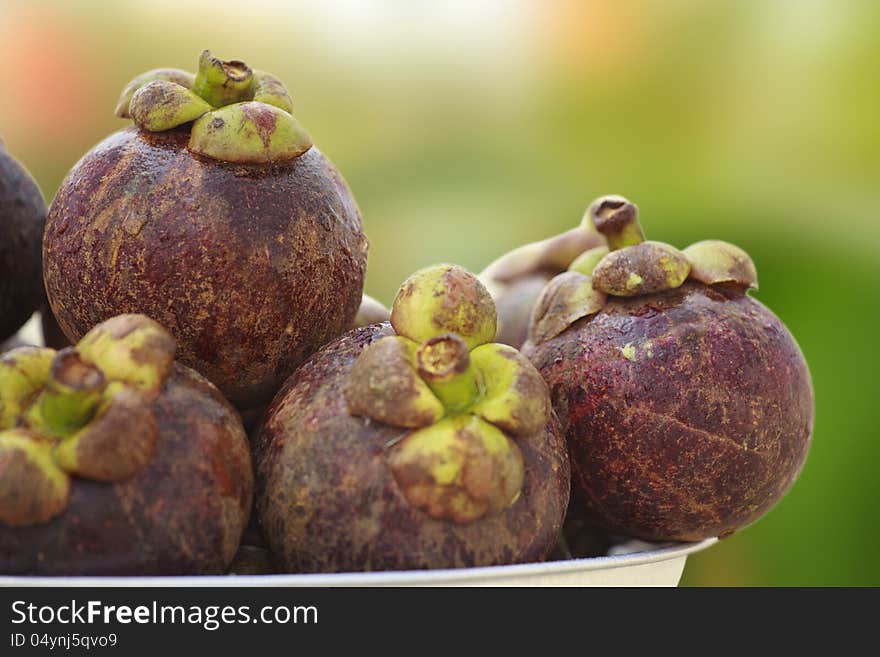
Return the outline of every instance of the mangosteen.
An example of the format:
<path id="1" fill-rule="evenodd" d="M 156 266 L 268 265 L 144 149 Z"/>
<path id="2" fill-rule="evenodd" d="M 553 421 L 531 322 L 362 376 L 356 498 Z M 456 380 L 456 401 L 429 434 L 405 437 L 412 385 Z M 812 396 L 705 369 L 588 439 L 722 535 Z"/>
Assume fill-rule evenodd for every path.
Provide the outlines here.
<path id="1" fill-rule="evenodd" d="M 604 238 L 595 228 L 587 213 L 578 227 L 544 240 L 521 246 L 499 257 L 480 273 L 479 277 L 489 291 L 495 303 L 498 316 L 498 333 L 495 340 L 519 349 L 526 340 L 531 312 L 543 289 L 550 279 L 566 270 L 576 258 L 586 251 L 605 244 Z"/>
<path id="2" fill-rule="evenodd" d="M 403 284 L 393 304 L 390 323 L 373 324 L 352 331 L 325 346 L 291 376 L 271 404 L 254 452 L 257 471 L 257 513 L 276 566 L 289 573 L 418 569 L 491 565 L 542 560 L 554 548 L 566 509 L 570 488 L 567 450 L 550 407 L 547 387 L 533 366 L 512 347 L 491 342 L 496 332 L 496 312 L 490 295 L 476 277 L 457 266 L 441 265 L 418 271 Z"/>
<path id="3" fill-rule="evenodd" d="M 223 574 L 236 552 L 252 506 L 253 476 L 247 439 L 236 411 L 204 377 L 174 361 L 175 344 L 171 335 L 157 323 L 141 315 L 122 315 L 95 326 L 76 346 L 57 351 L 48 348 L 22 347 L 0 356 L 0 572 L 8 574 L 65 575 L 128 575 Z"/>
<path id="4" fill-rule="evenodd" d="M 196 75 L 173 69 L 159 69 L 135 78 L 123 92 L 116 113 L 135 125 L 110 136 L 85 155 L 68 174 L 50 208 L 44 244 L 44 273 L 49 302 L 65 335 L 74 342 L 100 321 L 121 313 L 145 313 L 166 327 L 178 341 L 180 360 L 209 379 L 242 411 L 266 404 L 291 372 L 316 349 L 349 328 L 360 304 L 368 248 L 357 205 L 340 173 L 311 141 L 292 115 L 292 100 L 279 79 L 237 61 L 220 61 L 204 51 Z"/>
<path id="5" fill-rule="evenodd" d="M 6 151 L 0 139 L 0 343 L 11 337 L 23 325 L 39 306 L 42 298 L 41 243 L 47 207 L 36 182 L 26 169 Z"/>
<path id="6" fill-rule="evenodd" d="M 599 528 L 643 539 L 692 541 L 729 534 L 763 516 L 791 488 L 805 461 L 812 434 L 814 411 L 813 391 L 806 362 L 792 335 L 772 312 L 747 294 L 758 285 L 755 267 L 747 253 L 732 244 L 714 240 L 698 242 L 681 251 L 661 242 L 645 241 L 634 205 L 621 197 L 604 197 L 592 204 L 590 213 L 611 248 L 588 252 L 548 284 L 533 313 L 529 339 L 523 350 L 546 379 L 570 449 L 572 464 L 572 508 Z"/>

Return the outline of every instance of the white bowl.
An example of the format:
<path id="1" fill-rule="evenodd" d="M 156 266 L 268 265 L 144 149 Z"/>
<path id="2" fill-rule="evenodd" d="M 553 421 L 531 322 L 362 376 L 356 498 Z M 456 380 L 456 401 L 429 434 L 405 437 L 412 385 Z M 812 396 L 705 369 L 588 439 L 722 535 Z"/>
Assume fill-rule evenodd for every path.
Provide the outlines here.
<path id="1" fill-rule="evenodd" d="M 280 587 L 473 586 L 676 586 L 681 578 L 687 555 L 705 549 L 718 540 L 712 538 L 696 543 L 680 543 L 657 545 L 634 542 L 615 547 L 608 556 L 493 567 L 431 570 L 353 573 L 150 577 L 56 577 L 0 576 L 0 586 L 31 587 L 176 587 L 200 586 L 215 587 Z"/>

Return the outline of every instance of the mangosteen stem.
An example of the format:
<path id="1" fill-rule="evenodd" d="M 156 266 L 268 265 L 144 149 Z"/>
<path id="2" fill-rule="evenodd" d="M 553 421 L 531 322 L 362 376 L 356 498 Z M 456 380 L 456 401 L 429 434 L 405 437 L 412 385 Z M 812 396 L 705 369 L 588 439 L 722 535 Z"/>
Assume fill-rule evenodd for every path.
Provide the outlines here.
<path id="1" fill-rule="evenodd" d="M 29 426 L 57 437 L 66 436 L 87 424 L 93 415 L 106 385 L 106 380 L 101 370 L 81 360 L 75 348 L 67 348 L 58 352 L 52 363 L 49 378 L 43 390 L 28 411 L 27 422 Z"/>
<path id="2" fill-rule="evenodd" d="M 598 199 L 591 204 L 588 213 L 598 231 L 604 235 L 611 250 L 616 250 L 641 243 L 646 239 L 638 220 L 638 211 L 635 205 L 623 197 L 614 195 L 608 195 Z"/>
<path id="3" fill-rule="evenodd" d="M 211 105 L 216 108 L 234 103 L 252 99 L 253 95 L 254 75 L 250 67 L 243 62 L 235 60 L 224 61 L 212 56 L 209 50 L 204 50 L 201 54 L 199 61 L 199 67 L 194 81 L 192 90 Z"/>
<path id="4" fill-rule="evenodd" d="M 474 404 L 480 394 L 476 376 L 476 370 L 471 365 L 468 347 L 458 335 L 450 333 L 426 340 L 416 352 L 416 357 L 418 372 L 447 410 L 453 413 L 466 411 Z"/>

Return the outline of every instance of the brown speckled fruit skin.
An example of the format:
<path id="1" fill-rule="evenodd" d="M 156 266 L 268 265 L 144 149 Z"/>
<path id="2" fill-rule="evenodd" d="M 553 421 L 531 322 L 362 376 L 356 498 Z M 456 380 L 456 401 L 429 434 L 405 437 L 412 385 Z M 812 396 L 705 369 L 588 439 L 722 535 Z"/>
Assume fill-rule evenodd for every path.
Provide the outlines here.
<path id="1" fill-rule="evenodd" d="M 241 410 L 267 403 L 290 373 L 316 349 L 348 328 L 360 305 L 368 248 L 357 206 L 345 182 L 330 162 L 314 147 L 291 162 L 248 165 L 223 163 L 193 155 L 187 149 L 188 129 L 153 134 L 129 128 L 112 135 L 89 152 L 69 173 L 51 206 L 44 241 L 44 272 L 49 302 L 65 335 L 75 342 L 96 324 L 121 313 L 143 313 L 163 324 L 179 342 L 178 358 L 211 380 Z"/>
<path id="2" fill-rule="evenodd" d="M 41 246 L 44 223 L 46 216 L 46 205 L 38 186 L 27 170 L 8 153 L 0 141 L 0 343 L 12 336 L 27 320 L 39 306 L 42 295 Z"/>
<path id="3" fill-rule="evenodd" d="M 320 350 L 290 378 L 271 405 L 255 450 L 257 474 L 257 512 L 276 565 L 285 572 L 329 572 L 395 570 L 478 566 L 543 560 L 555 545 L 567 505 L 570 487 L 568 457 L 555 417 L 539 435 L 516 439 L 524 458 L 526 475 L 522 495 L 511 508 L 468 524 L 439 521 L 411 506 L 399 490 L 388 463 L 387 449 L 408 430 L 348 415 L 342 385 L 359 353 L 372 342 L 393 332 L 387 323 L 354 330 Z"/>
<path id="4" fill-rule="evenodd" d="M 210 383 L 190 369 L 176 364 L 153 408 L 158 420 L 159 434 L 154 459 L 146 468 L 126 482 L 108 484 L 72 477 L 69 509 L 46 524 L 12 528 L 0 522 L 0 573 L 46 575 L 145 575 L 222 574 L 233 559 L 249 517 L 253 490 L 253 472 L 248 444 L 238 414 Z"/>
<path id="5" fill-rule="evenodd" d="M 673 291 L 630 299 L 610 298 L 602 312 L 578 322 L 557 337 L 537 346 L 527 342 L 523 350 L 545 377 L 571 451 L 573 504 L 579 504 L 588 519 L 606 529 L 649 540 L 697 540 L 713 536 L 725 536 L 762 516 L 792 485 L 805 462 L 813 427 L 814 403 L 810 376 L 801 351 L 782 322 L 762 304 L 732 289 L 689 283 Z M 624 357 L 621 350 L 629 344 L 635 347 L 635 361 Z M 653 357 L 648 357 L 642 345 L 651 340 Z"/>

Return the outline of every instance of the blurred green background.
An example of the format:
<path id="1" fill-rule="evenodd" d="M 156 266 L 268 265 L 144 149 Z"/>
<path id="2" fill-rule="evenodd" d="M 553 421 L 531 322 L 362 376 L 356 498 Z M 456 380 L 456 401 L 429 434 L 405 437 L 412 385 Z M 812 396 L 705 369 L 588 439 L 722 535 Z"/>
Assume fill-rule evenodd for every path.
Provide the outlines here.
<path id="1" fill-rule="evenodd" d="M 817 407 L 814 441 L 804 472 L 790 494 L 764 519 L 687 562 L 684 585 L 880 585 L 880 433 L 877 418 L 880 243 L 880 3 L 834 0 L 703 3 L 695 0 L 582 2 L 573 0 L 402 2 L 325 0 L 308 3 L 155 0 L 55 2 L 0 0 L 0 132 L 9 150 L 29 167 L 50 200 L 68 169 L 96 142 L 125 124 L 112 115 L 119 90 L 136 73 L 162 65 L 194 69 L 201 48 L 275 72 L 292 88 L 298 119 L 345 174 L 359 202 L 371 244 L 367 290 L 387 304 L 409 272 L 436 261 L 455 261 L 477 272 L 507 249 L 575 226 L 589 201 L 602 193 L 622 193 L 637 202 L 649 236 L 678 245 L 713 236 L 739 244 L 754 256 L 762 285 L 757 297 L 789 324 L 812 368 Z"/>

